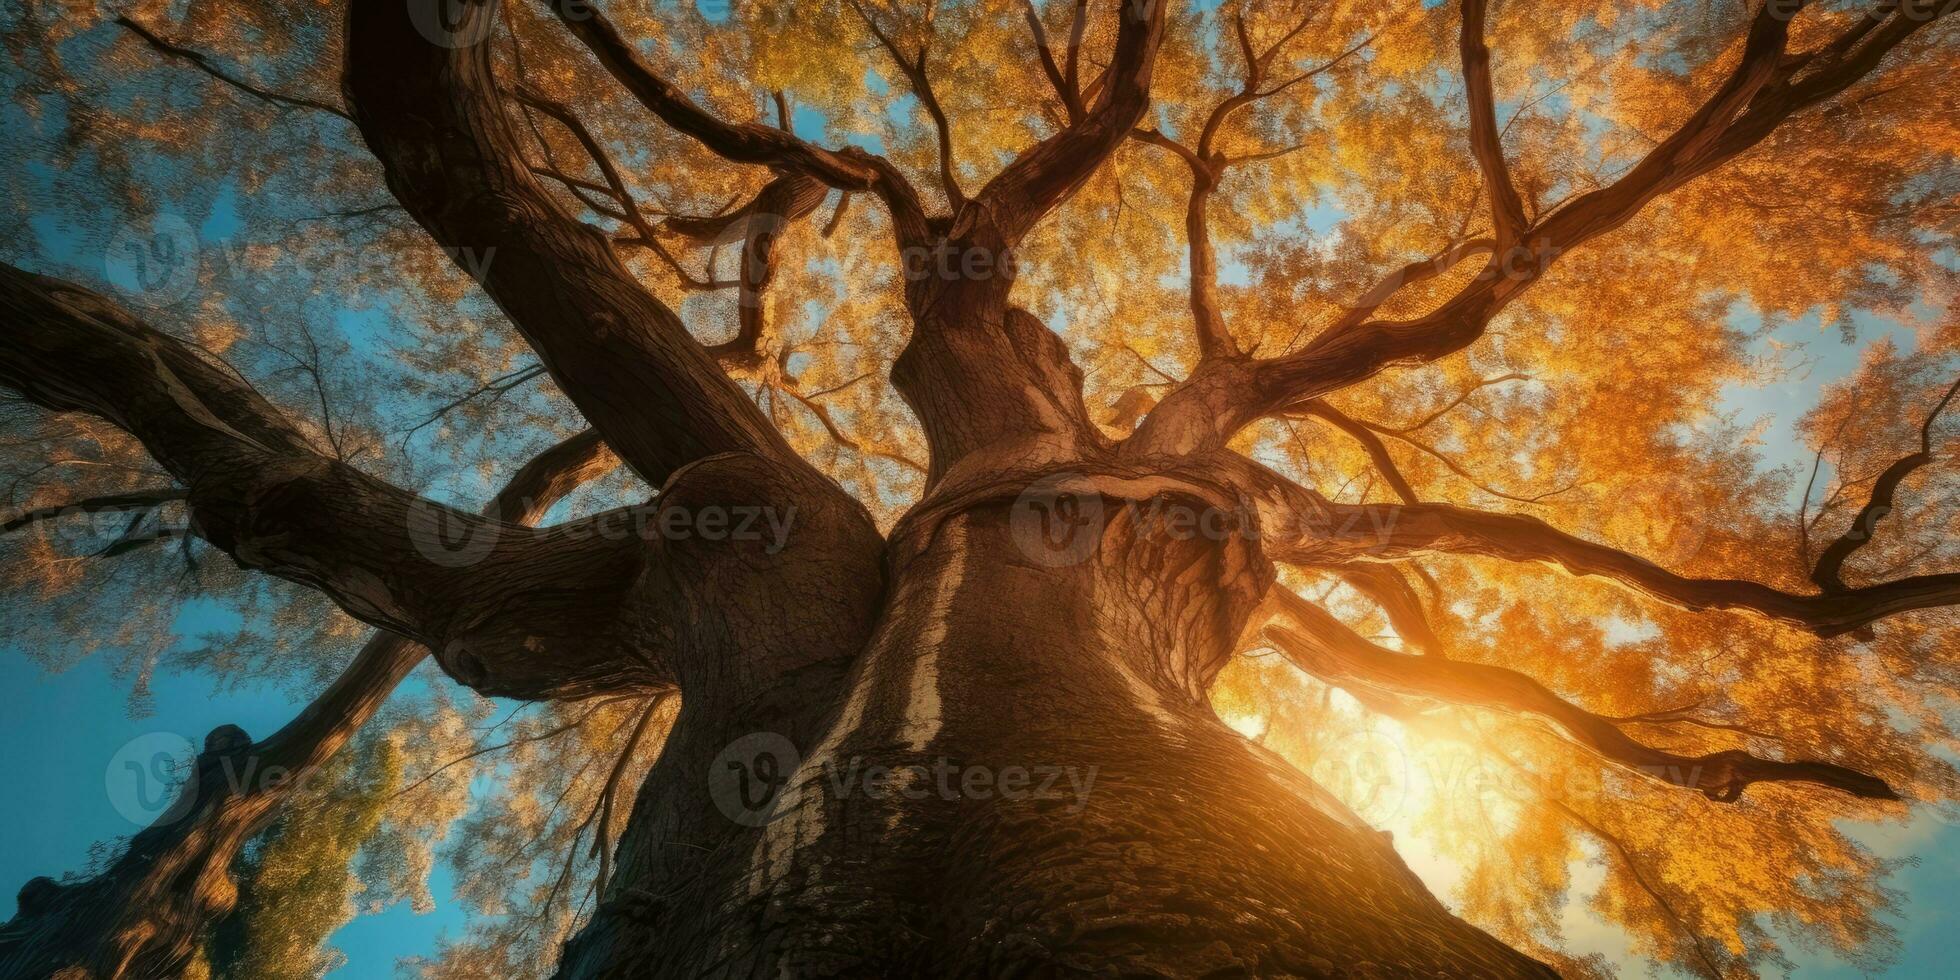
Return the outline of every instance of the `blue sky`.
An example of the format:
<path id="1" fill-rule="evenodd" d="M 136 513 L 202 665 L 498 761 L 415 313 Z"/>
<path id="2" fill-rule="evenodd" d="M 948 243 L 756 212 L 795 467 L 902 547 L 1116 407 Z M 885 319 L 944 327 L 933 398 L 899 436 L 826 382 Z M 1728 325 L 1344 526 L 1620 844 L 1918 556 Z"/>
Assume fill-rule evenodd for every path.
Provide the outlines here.
<path id="1" fill-rule="evenodd" d="M 115 802 L 131 793 L 130 774 L 120 768 L 118 752 L 131 743 L 151 744 L 159 734 L 194 742 L 219 724 L 238 724 L 255 737 L 266 736 L 290 719 L 301 705 L 275 691 L 253 689 L 231 692 L 214 691 L 210 678 L 161 670 L 153 681 L 154 711 L 135 719 L 125 710 L 129 682 L 112 677 L 103 657 L 95 657 L 61 674 L 50 675 L 20 650 L 0 651 L 0 688 L 8 691 L 8 711 L 0 716 L 0 784 L 16 789 L 0 796 L 0 825 L 8 829 L 9 843 L 0 849 L 0 879 L 15 888 L 37 875 L 58 877 L 87 867 L 91 846 L 128 836 L 140 828 L 120 812 Z M 336 936 L 335 945 L 349 957 L 335 978 L 391 977 L 398 957 L 430 953 L 443 930 L 460 935 L 464 918 L 456 903 L 442 901 L 449 893 L 448 872 L 439 863 L 431 887 L 440 904 L 432 914 L 416 915 L 403 903 L 378 915 L 358 917 Z M 177 623 L 179 634 L 193 635 L 202 625 L 195 613 Z"/>

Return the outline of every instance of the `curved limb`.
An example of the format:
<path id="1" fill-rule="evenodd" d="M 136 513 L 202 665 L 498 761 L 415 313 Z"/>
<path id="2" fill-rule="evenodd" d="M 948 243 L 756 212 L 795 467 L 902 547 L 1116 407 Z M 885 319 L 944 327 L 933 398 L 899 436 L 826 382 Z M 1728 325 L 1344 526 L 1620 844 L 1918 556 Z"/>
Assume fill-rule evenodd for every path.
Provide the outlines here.
<path id="1" fill-rule="evenodd" d="M 467 265 L 532 346 L 561 388 L 633 469 L 654 486 L 688 463 L 719 453 L 751 452 L 791 469 L 807 466 L 669 310 L 635 281 L 603 235 L 566 214 L 531 175 L 495 87 L 488 44 L 447 46 L 429 37 L 417 24 L 439 23 L 438 0 L 402 4 L 363 0 L 352 5 L 348 22 L 345 88 L 361 133 L 384 166 L 389 186 L 414 218 L 447 248 L 470 248 L 483 259 Z M 456 32 L 487 30 L 496 7 L 480 2 L 461 6 Z"/>
<path id="2" fill-rule="evenodd" d="M 489 693 L 570 692 L 588 685 L 640 686 L 667 683 L 663 668 L 628 653 L 594 625 L 616 623 L 644 551 L 637 536 L 603 532 L 605 515 L 541 532 L 457 511 L 373 478 L 322 451 L 257 392 L 193 348 L 143 323 L 101 297 L 74 285 L 0 265 L 0 309 L 10 326 L 0 337 L 0 383 L 50 411 L 85 411 L 126 429 L 184 488 L 194 531 L 240 564 L 319 590 L 357 619 L 437 648 L 461 680 Z"/>
<path id="3" fill-rule="evenodd" d="M 1960 389 L 1960 381 L 1956 381 L 1928 414 L 1919 429 L 1920 439 L 1918 451 L 1902 457 L 1889 466 L 1876 478 L 1866 504 L 1862 507 L 1847 530 L 1824 549 L 1811 572 L 1811 580 L 1827 592 L 1840 592 L 1848 588 L 1842 577 L 1843 565 L 1854 553 L 1872 540 L 1877 524 L 1892 511 L 1897 489 L 1904 479 L 1932 461 L 1932 425 Z M 1808 526 L 1806 522 L 1802 525 L 1807 533 Z"/>
<path id="4" fill-rule="evenodd" d="M 1748 610 L 1828 637 L 1850 632 L 1889 616 L 1913 610 L 1960 605 L 1960 573 L 1924 574 L 1837 592 L 1805 595 L 1748 580 L 1696 578 L 1675 573 L 1629 552 L 1582 539 L 1531 516 L 1500 513 L 1441 503 L 1391 504 L 1338 504 L 1267 471 L 1261 479 L 1265 553 L 1278 560 L 1317 565 L 1362 561 L 1393 561 L 1427 555 L 1469 555 L 1556 565 L 1574 576 L 1601 576 L 1671 606 L 1693 610 L 1720 609 Z"/>
<path id="5" fill-rule="evenodd" d="M 573 35 L 594 55 L 598 62 L 646 108 L 668 124 L 720 156 L 734 162 L 767 165 L 818 178 L 830 186 L 846 190 L 874 192 L 888 205 L 900 245 L 916 245 L 928 240 L 927 222 L 916 191 L 886 159 L 858 150 L 834 151 L 812 145 L 782 128 L 756 123 L 730 123 L 701 107 L 644 61 L 635 48 L 592 3 L 569 0 L 549 0 L 551 6 Z"/>
<path id="6" fill-rule="evenodd" d="M 1547 720 L 1571 740 L 1612 763 L 1640 775 L 1698 791 L 1717 802 L 1734 802 L 1754 782 L 1790 781 L 1812 783 L 1869 799 L 1895 800 L 1900 797 L 1880 778 L 1831 763 L 1815 761 L 1788 762 L 1761 758 L 1737 749 L 1687 757 L 1649 746 L 1626 735 L 1616 723 L 1571 704 L 1525 674 L 1497 666 L 1399 654 L 1373 644 L 1318 607 L 1282 587 L 1271 591 L 1280 616 L 1288 625 L 1266 625 L 1263 635 L 1303 671 L 1345 688 L 1357 685 L 1395 699 L 1418 698 L 1529 715 Z"/>

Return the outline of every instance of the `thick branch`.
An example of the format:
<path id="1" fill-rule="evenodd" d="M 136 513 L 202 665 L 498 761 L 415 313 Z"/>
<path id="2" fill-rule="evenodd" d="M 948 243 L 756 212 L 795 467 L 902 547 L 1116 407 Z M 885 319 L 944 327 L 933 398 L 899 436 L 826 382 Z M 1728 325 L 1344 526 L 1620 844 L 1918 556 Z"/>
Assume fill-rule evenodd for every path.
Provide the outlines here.
<path id="1" fill-rule="evenodd" d="M 860 190 L 871 189 L 880 178 L 876 170 L 859 160 L 809 144 L 785 130 L 758 123 L 729 123 L 698 105 L 680 89 L 652 70 L 635 49 L 592 4 L 553 0 L 551 5 L 568 29 L 630 93 L 664 122 L 725 158 L 737 162 L 784 166 L 819 177 L 834 186 Z"/>
<path id="2" fill-rule="evenodd" d="M 621 599 L 643 557 L 634 536 L 593 534 L 591 520 L 541 533 L 456 511 L 375 479 L 320 451 L 256 391 L 191 348 L 79 287 L 0 266 L 0 310 L 8 325 L 0 334 L 0 383 L 46 409 L 94 414 L 127 430 L 184 486 L 193 530 L 242 565 L 318 589 L 356 618 L 444 650 L 455 645 L 457 664 L 473 663 L 484 688 L 505 692 L 541 682 L 560 690 L 584 684 L 640 685 L 649 682 L 647 662 L 628 658 L 595 634 L 595 626 L 616 620 Z M 540 669 L 536 652 L 562 642 L 568 645 L 561 661 Z M 507 678 L 488 666 L 508 659 L 537 672 Z"/>
<path id="3" fill-rule="evenodd" d="M 1266 542 L 1267 553 L 1277 559 L 1318 565 L 1349 561 L 1388 561 L 1433 554 L 1482 556 L 1521 562 L 1545 562 L 1578 576 L 1602 576 L 1671 606 L 1693 610 L 1746 610 L 1826 636 L 1840 635 L 1901 612 L 1960 604 L 1960 573 L 1918 575 L 1869 586 L 1815 595 L 1795 594 L 1749 580 L 1692 578 L 1671 572 L 1641 557 L 1565 533 L 1535 517 L 1489 512 L 1447 504 L 1365 505 L 1336 504 L 1297 486 L 1286 492 L 1296 513 L 1292 526 L 1306 530 L 1294 536 L 1276 536 Z M 1350 528 L 1351 534 L 1326 534 L 1328 528 Z"/>
<path id="4" fill-rule="evenodd" d="M 1760 758 L 1738 749 L 1686 757 L 1646 745 L 1627 736 L 1614 723 L 1565 701 L 1528 676 L 1497 666 L 1398 654 L 1371 643 L 1316 606 L 1284 589 L 1275 590 L 1282 614 L 1299 628 L 1269 625 L 1264 634 L 1300 668 L 1337 686 L 1359 685 L 1383 693 L 1534 716 L 1550 722 L 1568 738 L 1618 766 L 1673 785 L 1692 788 L 1719 802 L 1735 802 L 1752 782 L 1803 782 L 1829 787 L 1863 798 L 1897 800 L 1898 796 L 1882 779 L 1831 763 L 1811 761 L 1787 762 Z"/>
<path id="5" fill-rule="evenodd" d="M 744 205 L 707 216 L 673 215 L 664 222 L 663 230 L 683 237 L 695 245 L 723 245 L 745 240 L 754 217 L 773 217 L 783 220 L 797 220 L 811 213 L 829 192 L 828 186 L 812 177 L 789 175 L 772 180 Z"/>
<path id="6" fill-rule="evenodd" d="M 1009 304 L 1015 248 L 1033 225 L 1083 183 L 1126 138 L 1147 108 L 1150 71 L 1163 30 L 1166 3 L 1121 3 L 1114 59 L 1089 113 L 1016 158 L 952 219 L 921 257 L 933 268 L 908 270 L 905 294 L 914 329 L 905 349 L 893 363 L 892 381 L 921 423 L 930 451 L 928 483 L 933 485 L 968 456 L 987 446 L 1017 447 L 1003 451 L 1026 453 L 1031 445 L 1046 444 L 1045 452 L 1081 453 L 1101 448 L 1106 438 L 1093 423 L 1082 400 L 1082 376 L 1056 332 L 1023 309 Z"/>
<path id="7" fill-rule="evenodd" d="M 1431 361 L 1460 351 L 1481 337 L 1490 320 L 1567 252 L 1625 224 L 1649 202 L 1757 145 L 1791 114 L 1836 95 L 1873 71 L 1893 48 L 1949 10 L 1938 4 L 1887 8 L 1815 51 L 1793 57 L 1785 53 L 1791 4 L 1768 3 L 1753 20 L 1736 65 L 1700 108 L 1622 177 L 1606 187 L 1575 198 L 1519 234 L 1521 246 L 1496 253 L 1482 274 L 1431 313 L 1410 320 L 1382 321 L 1349 317 L 1293 354 L 1257 362 L 1251 371 L 1194 378 L 1195 391 L 1168 396 L 1158 410 L 1184 419 L 1203 415 L 1213 418 L 1211 442 L 1215 444 L 1257 418 L 1363 380 L 1392 365 Z M 1186 402 L 1199 402 L 1205 409 L 1197 412 Z M 1230 387 L 1229 397 L 1211 389 Z"/>
<path id="8" fill-rule="evenodd" d="M 858 150 L 834 151 L 815 146 L 784 130 L 758 123 L 731 123 L 696 104 L 679 88 L 656 72 L 593 4 L 582 0 L 550 0 L 552 7 L 570 31 L 620 84 L 658 118 L 729 161 L 773 166 L 812 176 L 843 190 L 875 190 L 891 210 L 901 243 L 916 243 L 926 240 L 924 216 L 916 192 L 887 160 Z"/>
<path id="9" fill-rule="evenodd" d="M 1164 31 L 1167 2 L 1128 2 L 1117 5 L 1120 19 L 1114 53 L 1104 82 L 1094 104 L 1077 120 L 1021 155 L 982 189 L 976 199 L 982 213 L 988 216 L 1003 247 L 1012 247 L 1047 213 L 1073 193 L 1123 142 L 1148 109 L 1152 68 Z"/>
<path id="10" fill-rule="evenodd" d="M 1484 41 L 1486 0 L 1462 0 L 1460 48 L 1468 106 L 1471 144 L 1490 203 L 1498 250 L 1502 252 L 1518 242 L 1528 225 L 1522 202 L 1512 182 L 1504 156 L 1496 120 L 1489 50 Z"/>
<path id="11" fill-rule="evenodd" d="M 477 278 L 534 348 L 561 388 L 628 464 L 655 486 L 688 462 L 719 453 L 750 452 L 787 466 L 803 465 L 792 449 L 669 310 L 637 283 L 601 233 L 564 213 L 531 175 L 497 94 L 487 44 L 448 46 L 431 40 L 419 26 L 440 22 L 441 0 L 414 0 L 406 4 L 356 3 L 349 18 L 345 85 L 362 134 L 384 165 L 389 186 L 411 214 Z M 473 2 L 460 8 L 453 29 L 463 35 L 486 30 L 495 7 Z M 783 136 L 780 130 L 756 126 L 756 131 Z"/>

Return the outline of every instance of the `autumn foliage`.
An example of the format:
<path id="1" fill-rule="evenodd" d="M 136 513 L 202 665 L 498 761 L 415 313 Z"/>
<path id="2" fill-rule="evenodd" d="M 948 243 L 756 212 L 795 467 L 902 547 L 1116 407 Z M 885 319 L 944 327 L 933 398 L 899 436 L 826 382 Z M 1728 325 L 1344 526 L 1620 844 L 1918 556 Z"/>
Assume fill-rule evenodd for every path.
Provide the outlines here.
<path id="1" fill-rule="evenodd" d="M 1311 776 L 1392 839 L 1453 912 L 1565 973 L 1610 973 L 1646 961 L 1705 976 L 1772 974 L 1808 948 L 1877 968 L 1896 950 L 1898 846 L 1960 801 L 1952 695 L 1960 685 L 1954 591 L 1960 409 L 1947 404 L 1960 369 L 1960 30 L 1932 4 L 1823 3 L 1777 22 L 1755 2 L 1169 3 L 1141 120 L 1007 252 L 918 249 L 896 181 L 932 239 L 1029 149 L 1095 115 L 1126 24 L 1113 2 L 608 2 L 595 18 L 510 0 L 487 37 L 499 96 L 529 172 L 563 212 L 600 231 L 634 280 L 677 318 L 795 452 L 857 499 L 886 532 L 945 474 L 925 427 L 889 378 L 918 323 L 921 276 L 1010 277 L 1013 299 L 1065 346 L 1098 438 L 1113 444 L 1203 403 L 1219 443 L 1336 507 L 1411 507 L 1385 552 L 1355 563 L 1308 546 L 1278 557 L 1282 600 L 1268 599 L 1209 695 L 1221 719 Z M 96 289 L 255 386 L 325 457 L 472 513 L 527 461 L 587 426 L 546 363 L 475 280 L 477 257 L 444 249 L 394 197 L 343 96 L 341 4 L 179 1 L 118 9 L 35 2 L 6 15 L 5 261 Z M 239 856 L 240 902 L 198 967 L 236 977 L 332 964 L 319 945 L 356 912 L 460 902 L 474 924 L 410 966 L 427 978 L 545 974 L 596 904 L 634 794 L 681 702 L 641 684 L 492 699 L 452 683 L 448 660 L 413 674 L 305 798 L 294 798 Z M 356 620 L 342 591 L 246 570 L 199 535 L 172 472 L 104 413 L 61 411 L 8 373 L 0 472 L 7 478 L 0 642 L 58 670 L 103 657 L 143 711 L 159 670 L 310 700 L 393 610 Z M 795 144 L 746 158 L 654 111 L 595 24 L 695 106 Z M 629 466 L 592 465 L 554 497 L 548 525 L 645 499 L 665 475 L 607 434 Z M 1832 613 L 1920 575 L 1946 598 Z M 1569 935 L 1589 915 L 1616 935 Z M 1425 675 L 1383 656 L 1447 664 Z M 440 861 L 454 893 L 430 889 Z"/>

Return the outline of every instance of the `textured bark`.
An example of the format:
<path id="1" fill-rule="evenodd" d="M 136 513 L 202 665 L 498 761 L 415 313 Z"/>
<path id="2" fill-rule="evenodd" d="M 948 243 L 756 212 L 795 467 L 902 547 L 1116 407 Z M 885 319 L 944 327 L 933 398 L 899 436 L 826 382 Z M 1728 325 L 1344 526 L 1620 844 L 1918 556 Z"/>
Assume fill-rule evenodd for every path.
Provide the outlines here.
<path id="1" fill-rule="evenodd" d="M 647 555 L 629 515 L 605 514 L 543 530 L 459 511 L 385 483 L 322 451 L 257 392 L 205 354 L 135 318 L 103 297 L 78 286 L 0 265 L 0 310 L 9 326 L 0 336 L 0 382 L 49 410 L 93 413 L 128 430 L 186 489 L 193 531 L 244 566 L 318 589 L 355 618 L 430 646 L 452 676 L 484 693 L 524 697 L 571 697 L 609 690 L 669 687 L 672 674 L 631 635 L 645 626 L 626 615 L 628 589 Z"/>
<path id="2" fill-rule="evenodd" d="M 721 452 L 754 452 L 785 466 L 807 467 L 759 410 L 688 333 L 675 314 L 632 278 L 604 234 L 566 214 L 534 179 L 501 101 L 485 44 L 445 47 L 420 31 L 410 3 L 351 3 L 349 22 L 350 54 L 386 70 L 347 73 L 345 94 L 363 136 L 383 164 L 389 186 L 411 215 L 479 281 L 537 352 L 552 377 L 630 467 L 657 486 L 687 463 Z M 475 31 L 495 15 L 481 4 L 467 4 L 456 30 Z"/>
<path id="3" fill-rule="evenodd" d="M 1190 541 L 1166 536 L 1110 498 L 1091 552 L 1077 564 L 1048 564 L 1007 499 L 907 522 L 894 535 L 895 566 L 874 636 L 850 671 L 801 674 L 775 698 L 793 709 L 770 721 L 801 756 L 763 827 L 740 825 L 700 798 L 721 774 L 705 765 L 724 744 L 761 727 L 762 712 L 732 721 L 689 701 L 622 842 L 615 884 L 588 930 L 568 946 L 560 977 L 1119 974 L 1136 976 L 1299 975 L 1550 976 L 1548 971 L 1449 915 L 1377 835 L 1294 770 L 1225 727 L 1209 710 L 1204 692 L 1272 575 L 1248 541 Z M 1029 773 L 1028 795 L 1012 800 L 967 785 L 1020 767 Z M 925 768 L 895 777 L 887 796 L 845 777 L 873 766 Z M 1046 792 L 1035 791 L 1050 770 L 1064 772 Z M 821 705 L 798 701 L 814 691 L 828 694 Z"/>

